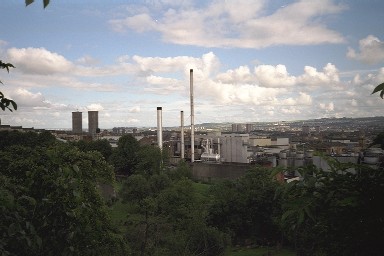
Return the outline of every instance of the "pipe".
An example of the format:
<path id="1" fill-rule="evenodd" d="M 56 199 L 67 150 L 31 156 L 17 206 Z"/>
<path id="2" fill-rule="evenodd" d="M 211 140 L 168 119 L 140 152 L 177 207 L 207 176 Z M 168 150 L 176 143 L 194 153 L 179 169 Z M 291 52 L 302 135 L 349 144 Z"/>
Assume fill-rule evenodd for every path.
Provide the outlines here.
<path id="1" fill-rule="evenodd" d="M 191 117 L 191 163 L 193 163 L 195 159 L 194 148 L 194 110 L 193 93 L 193 69 L 190 69 L 190 99 Z"/>
<path id="2" fill-rule="evenodd" d="M 159 147 L 161 151 L 163 147 L 162 134 L 162 107 L 157 107 L 157 135 L 158 147 Z"/>
<path id="3" fill-rule="evenodd" d="M 181 154 L 181 159 L 184 159 L 185 142 L 184 141 L 184 112 L 182 111 L 180 112 L 181 118 L 181 152 L 180 156 Z"/>

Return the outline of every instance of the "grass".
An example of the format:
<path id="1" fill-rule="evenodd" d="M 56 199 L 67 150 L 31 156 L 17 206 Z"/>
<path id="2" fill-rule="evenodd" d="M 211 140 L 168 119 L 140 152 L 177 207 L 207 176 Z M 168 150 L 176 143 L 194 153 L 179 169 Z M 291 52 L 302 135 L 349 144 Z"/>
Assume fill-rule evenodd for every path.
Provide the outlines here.
<path id="1" fill-rule="evenodd" d="M 276 250 L 273 248 L 268 248 L 265 247 L 261 248 L 256 248 L 252 249 L 244 248 L 233 248 L 228 250 L 226 254 L 226 256 L 276 256 L 296 256 L 295 252 L 292 251 L 287 249 Z"/>
<path id="2" fill-rule="evenodd" d="M 211 185 L 209 184 L 202 183 L 196 182 L 195 183 L 194 181 L 193 186 L 197 193 L 202 194 L 200 195 L 206 196 L 208 193 L 208 191 Z"/>

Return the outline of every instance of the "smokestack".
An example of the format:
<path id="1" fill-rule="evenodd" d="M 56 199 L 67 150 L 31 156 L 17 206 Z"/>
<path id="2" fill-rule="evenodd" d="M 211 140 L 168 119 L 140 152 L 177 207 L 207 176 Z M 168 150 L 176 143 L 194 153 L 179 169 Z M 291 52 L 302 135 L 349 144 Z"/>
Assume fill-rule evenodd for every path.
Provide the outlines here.
<path id="1" fill-rule="evenodd" d="M 181 155 L 180 153 L 181 159 L 184 159 L 184 152 L 185 148 L 184 137 L 184 112 L 182 111 L 180 112 L 181 124 Z"/>
<path id="2" fill-rule="evenodd" d="M 161 151 L 163 147 L 162 134 L 162 107 L 157 107 L 157 133 L 158 147 L 159 147 Z"/>
<path id="3" fill-rule="evenodd" d="M 193 158 L 195 157 L 194 154 L 194 110 L 193 93 L 193 69 L 190 69 L 190 99 L 191 117 L 191 162 L 193 163 L 195 159 Z"/>

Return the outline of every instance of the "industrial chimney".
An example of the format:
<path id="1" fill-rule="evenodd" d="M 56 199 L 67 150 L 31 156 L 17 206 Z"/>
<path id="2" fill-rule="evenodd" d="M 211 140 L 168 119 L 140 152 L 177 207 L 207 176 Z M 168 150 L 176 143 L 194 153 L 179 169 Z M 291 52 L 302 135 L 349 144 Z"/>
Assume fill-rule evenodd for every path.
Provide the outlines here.
<path id="1" fill-rule="evenodd" d="M 180 155 L 181 159 L 184 159 L 185 142 L 184 141 L 184 112 L 182 111 L 180 112 L 181 124 L 181 151 Z"/>
<path id="2" fill-rule="evenodd" d="M 191 163 L 193 163 L 195 159 L 194 152 L 194 110 L 193 93 L 193 69 L 190 69 L 190 99 L 191 117 Z"/>
<path id="3" fill-rule="evenodd" d="M 162 134 L 162 107 L 157 107 L 157 135 L 158 147 L 159 147 L 161 151 L 163 147 Z"/>

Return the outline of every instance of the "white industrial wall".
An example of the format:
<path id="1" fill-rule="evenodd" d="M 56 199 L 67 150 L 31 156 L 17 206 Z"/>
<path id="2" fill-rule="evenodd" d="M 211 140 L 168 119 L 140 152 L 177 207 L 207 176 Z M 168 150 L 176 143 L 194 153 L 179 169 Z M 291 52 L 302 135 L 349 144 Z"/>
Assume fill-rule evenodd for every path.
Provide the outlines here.
<path id="1" fill-rule="evenodd" d="M 221 147 L 221 158 L 222 158 L 224 162 L 243 163 L 248 163 L 248 155 L 247 148 L 249 137 L 250 136 L 246 135 L 230 134 L 232 135 L 227 135 L 220 137 Z"/>

